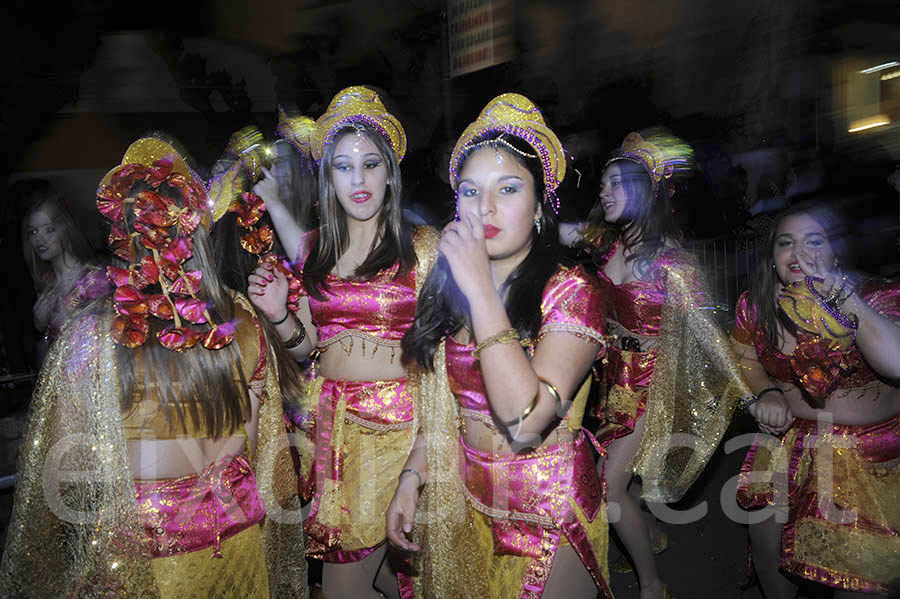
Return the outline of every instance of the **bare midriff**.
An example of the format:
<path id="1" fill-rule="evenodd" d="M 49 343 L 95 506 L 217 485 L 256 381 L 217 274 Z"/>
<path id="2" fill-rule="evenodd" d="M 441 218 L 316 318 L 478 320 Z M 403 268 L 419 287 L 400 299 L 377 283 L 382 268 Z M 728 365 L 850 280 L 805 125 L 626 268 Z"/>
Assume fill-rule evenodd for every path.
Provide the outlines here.
<path id="1" fill-rule="evenodd" d="M 319 346 L 319 372 L 324 378 L 336 380 L 359 381 L 389 380 L 405 377 L 405 369 L 402 364 L 399 343 L 388 342 L 380 343 L 371 333 L 348 331 L 341 340 Z"/>
<path id="2" fill-rule="evenodd" d="M 809 420 L 815 420 L 827 413 L 835 424 L 866 425 L 884 421 L 900 412 L 900 389 L 877 379 L 861 387 L 845 389 L 840 388 L 832 392 L 826 400 L 823 409 L 817 409 L 810 406 L 802 397 L 800 389 L 794 385 L 782 382 L 777 383 L 784 390 L 794 417 Z"/>
<path id="3" fill-rule="evenodd" d="M 135 480 L 146 481 L 177 478 L 198 473 L 211 464 L 228 456 L 234 456 L 247 452 L 247 439 L 242 433 L 216 440 L 205 438 L 190 438 L 161 440 L 152 438 L 135 440 L 129 440 L 127 444 L 130 467 Z"/>

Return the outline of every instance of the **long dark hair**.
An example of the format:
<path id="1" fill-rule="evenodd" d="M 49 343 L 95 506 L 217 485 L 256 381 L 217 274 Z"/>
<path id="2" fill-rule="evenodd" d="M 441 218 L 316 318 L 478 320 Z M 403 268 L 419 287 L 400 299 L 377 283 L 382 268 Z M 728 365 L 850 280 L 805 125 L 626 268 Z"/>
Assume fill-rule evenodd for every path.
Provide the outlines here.
<path id="1" fill-rule="evenodd" d="M 41 291 L 47 283 L 47 276 L 52 270 L 51 264 L 39 258 L 32 247 L 31 237 L 28 233 L 29 220 L 34 213 L 43 210 L 57 231 L 62 251 L 81 264 L 86 264 L 94 258 L 94 252 L 85 236 L 67 209 L 63 198 L 52 187 L 48 180 L 36 179 L 28 183 L 23 194 L 23 199 L 27 206 L 21 225 L 22 233 L 23 254 L 36 290 Z"/>
<path id="2" fill-rule="evenodd" d="M 681 234 L 674 220 L 668 190 L 668 181 L 663 179 L 655 190 L 650 176 L 644 167 L 630 159 L 613 159 L 608 166 L 614 164 L 620 168 L 622 185 L 627 199 L 626 209 L 619 223 L 606 223 L 601 200 L 597 202 L 588 215 L 589 226 L 603 231 L 600 243 L 596 244 L 592 254 L 593 262 L 598 266 L 617 240 L 622 240 L 624 250 L 628 252 L 627 262 L 634 262 L 637 273 L 643 274 L 647 272 L 651 263 L 662 251 L 667 241 L 681 241 Z"/>
<path id="3" fill-rule="evenodd" d="M 755 308 L 757 326 L 761 327 L 768 346 L 774 348 L 780 348 L 782 340 L 779 324 L 786 324 L 785 320 L 780 316 L 781 312 L 776 300 L 776 290 L 782 286 L 774 265 L 774 255 L 776 234 L 781 223 L 787 218 L 798 215 L 807 215 L 821 225 L 842 270 L 847 271 L 854 267 L 854 257 L 849 244 L 849 233 L 845 220 L 838 210 L 825 204 L 820 200 L 812 199 L 792 206 L 780 212 L 772 223 L 766 238 L 766 243 L 759 248 L 756 267 L 749 292 L 751 305 Z"/>
<path id="4" fill-rule="evenodd" d="M 335 147 L 346 134 L 364 133 L 380 152 L 387 168 L 388 182 L 382 207 L 377 217 L 380 237 L 376 237 L 376 244 L 365 260 L 352 275 L 355 279 L 366 280 L 399 262 L 398 277 L 410 271 L 416 263 L 410 226 L 403 217 L 401 208 L 402 190 L 402 180 L 397 157 L 385 138 L 374 129 L 364 124 L 355 124 L 339 131 L 325 148 L 319 166 L 319 177 L 320 225 L 317 236 L 304 265 L 303 284 L 310 295 L 319 300 L 324 300 L 323 291 L 328 290 L 324 279 L 332 270 L 349 243 L 345 212 L 337 198 L 332 179 L 332 166 Z"/>
<path id="5" fill-rule="evenodd" d="M 493 132 L 473 140 L 478 149 L 487 147 L 506 154 L 527 169 L 533 175 L 535 198 L 542 203 L 540 232 L 533 227 L 531 249 L 523 261 L 510 274 L 501 286 L 500 293 L 506 292 L 505 306 L 511 323 L 521 338 L 534 338 L 538 332 L 541 320 L 541 301 L 545 285 L 559 265 L 559 230 L 557 218 L 549 204 L 544 184 L 542 165 L 538 158 L 530 158 L 508 150 L 507 143 L 526 154 L 533 155 L 535 150 L 524 141 L 508 135 L 503 135 L 503 142 L 497 141 L 497 134 Z M 444 336 L 456 333 L 470 322 L 470 308 L 453 278 L 447 261 L 441 256 L 422 286 L 417 304 L 414 323 L 402 340 L 403 360 L 406 365 L 416 362 L 425 369 L 433 370 L 435 349 Z"/>
<path id="6" fill-rule="evenodd" d="M 121 410 L 125 415 L 135 407 L 136 395 L 154 393 L 170 427 L 175 428 L 176 421 L 187 429 L 187 418 L 214 440 L 239 429 L 249 416 L 250 406 L 246 382 L 241 366 L 240 348 L 237 340 L 219 350 L 207 350 L 200 344 L 182 353 L 170 351 L 156 342 L 156 333 L 170 323 L 151 316 L 149 341 L 133 349 L 116 344 L 116 356 L 119 368 Z M 184 270 L 199 270 L 203 272 L 198 297 L 206 300 L 212 321 L 219 323 L 232 321 L 235 317 L 235 306 L 230 292 L 222 282 L 215 266 L 210 238 L 204 225 L 200 225 L 192 235 L 192 257 L 184 263 Z M 155 191 L 181 204 L 180 192 L 162 183 Z M 125 209 L 130 231 L 134 220 L 133 203 L 125 203 Z M 135 243 L 136 260 L 150 253 L 139 244 Z M 207 332 L 207 325 L 193 325 L 185 320 L 181 325 Z M 148 187 L 142 181 L 131 190 L 131 196 Z M 143 373 L 143 381 L 137 381 L 137 364 Z"/>

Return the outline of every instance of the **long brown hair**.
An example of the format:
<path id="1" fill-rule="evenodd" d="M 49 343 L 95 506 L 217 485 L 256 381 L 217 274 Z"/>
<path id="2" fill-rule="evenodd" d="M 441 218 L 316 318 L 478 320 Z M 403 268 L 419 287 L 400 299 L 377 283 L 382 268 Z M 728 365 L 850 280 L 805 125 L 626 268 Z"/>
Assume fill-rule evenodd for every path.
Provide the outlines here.
<path id="1" fill-rule="evenodd" d="M 376 237 L 375 245 L 365 260 L 354 272 L 354 278 L 366 280 L 399 261 L 398 277 L 410 271 L 416 263 L 409 224 L 404 219 L 401 208 L 402 182 L 398 159 L 385 138 L 374 129 L 364 124 L 355 124 L 339 131 L 325 148 L 320 162 L 318 179 L 320 208 L 320 225 L 315 242 L 304 265 L 303 278 L 304 287 L 313 298 L 324 300 L 323 290 L 327 290 L 325 279 L 349 244 L 349 237 L 346 221 L 346 213 L 337 198 L 332 179 L 332 166 L 335 147 L 345 135 L 363 132 L 377 148 L 385 162 L 388 175 L 388 182 L 382 207 L 377 218 L 380 237 Z"/>
<path id="2" fill-rule="evenodd" d="M 39 258 L 35 252 L 28 234 L 29 220 L 34 213 L 41 211 L 45 213 L 56 230 L 62 251 L 71 256 L 81 265 L 90 261 L 94 253 L 88 241 L 65 206 L 63 198 L 53 189 L 48 181 L 36 178 L 24 194 L 24 200 L 28 206 L 21 223 L 22 235 L 23 255 L 37 291 L 42 291 L 47 281 L 47 276 L 52 270 L 51 264 Z"/>
<path id="3" fill-rule="evenodd" d="M 241 368 L 240 348 L 236 340 L 219 350 L 207 350 L 200 344 L 181 353 L 164 348 L 156 340 L 155 334 L 170 323 L 151 316 L 149 340 L 134 350 L 117 344 L 116 349 L 120 383 L 120 405 L 124 414 L 134 408 L 139 395 L 154 393 L 171 429 L 175 429 L 176 422 L 187 430 L 187 418 L 210 437 L 216 439 L 240 429 L 251 412 L 247 389 L 248 385 Z M 221 282 L 214 262 L 211 243 L 205 225 L 200 225 L 192 235 L 193 247 L 192 257 L 184 263 L 184 270 L 201 270 L 202 276 L 198 297 L 207 301 L 212 321 L 220 323 L 232 321 L 235 317 L 235 307 L 230 290 Z M 178 192 L 163 184 L 154 190 L 180 203 L 181 199 Z M 133 203 L 125 203 L 126 215 L 131 224 L 134 218 Z M 140 244 L 134 244 L 137 261 L 147 252 Z M 183 320 L 183 326 L 206 331 L 206 325 L 193 325 Z M 138 381 L 137 365 L 143 374 L 143 380 Z M 137 194 L 141 182 L 132 192 Z"/>
<path id="4" fill-rule="evenodd" d="M 834 254 L 842 270 L 846 272 L 854 266 L 846 221 L 836 209 L 825 204 L 820 200 L 814 199 L 792 206 L 780 212 L 772 223 L 766 238 L 766 243 L 759 248 L 756 267 L 749 292 L 751 305 L 756 309 L 756 324 L 763 330 L 768 347 L 779 349 L 783 340 L 780 325 L 786 322 L 780 317 L 781 312 L 776 299 L 776 292 L 782 285 L 775 268 L 774 257 L 776 234 L 781 223 L 787 218 L 802 214 L 808 216 L 817 222 L 823 229 Z M 855 280 L 860 275 L 853 274 Z"/>
<path id="5" fill-rule="evenodd" d="M 624 250 L 630 254 L 625 261 L 635 263 L 637 273 L 644 275 L 648 270 L 650 265 L 663 250 L 667 241 L 680 242 L 682 236 L 674 220 L 668 192 L 668 183 L 664 178 L 655 190 L 652 181 L 644 167 L 628 159 L 620 158 L 609 162 L 619 167 L 623 189 L 627 200 L 625 210 L 619 223 L 606 223 L 601 200 L 597 202 L 588 215 L 589 226 L 603 231 L 600 242 L 595 245 L 592 255 L 595 264 L 599 265 L 617 240 L 622 240 Z"/>

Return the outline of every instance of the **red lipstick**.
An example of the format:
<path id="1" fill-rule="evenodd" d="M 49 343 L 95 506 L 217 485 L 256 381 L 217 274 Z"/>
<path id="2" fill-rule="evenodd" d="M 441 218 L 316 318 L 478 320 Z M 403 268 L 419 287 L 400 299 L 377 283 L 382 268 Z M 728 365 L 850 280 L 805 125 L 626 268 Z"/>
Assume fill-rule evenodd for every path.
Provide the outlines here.
<path id="1" fill-rule="evenodd" d="M 364 203 L 370 199 L 372 195 L 371 193 L 364 191 L 358 191 L 360 192 L 355 192 L 350 196 L 353 202 L 360 204 Z"/>
<path id="2" fill-rule="evenodd" d="M 490 239 L 494 237 L 500 233 L 501 229 L 489 224 L 485 224 L 483 228 L 484 228 L 484 232 L 485 238 Z"/>

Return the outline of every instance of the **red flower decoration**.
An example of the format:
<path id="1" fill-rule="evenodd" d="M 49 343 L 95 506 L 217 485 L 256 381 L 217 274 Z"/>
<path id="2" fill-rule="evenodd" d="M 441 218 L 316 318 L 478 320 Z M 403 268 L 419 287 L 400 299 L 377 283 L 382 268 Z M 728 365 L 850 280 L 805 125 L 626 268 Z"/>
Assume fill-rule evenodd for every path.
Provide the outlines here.
<path id="1" fill-rule="evenodd" d="M 207 302 L 193 298 L 177 297 L 174 300 L 177 311 L 185 319 L 195 324 L 202 324 L 208 322 L 204 313 L 207 308 Z"/>
<path id="2" fill-rule="evenodd" d="M 112 190 L 105 188 L 99 192 L 97 200 L 98 211 L 107 219 L 113 221 L 118 222 L 122 220 L 123 201 L 121 195 L 116 193 Z"/>
<path id="3" fill-rule="evenodd" d="M 121 314 L 113 320 L 111 327 L 111 336 L 116 343 L 130 348 L 138 347 L 146 342 L 149 332 L 149 324 L 143 316 L 136 314 Z"/>
<path id="4" fill-rule="evenodd" d="M 201 338 L 202 334 L 192 329 L 184 327 L 168 327 L 156 333 L 157 339 L 162 346 L 170 350 L 180 352 L 193 347 Z"/>
<path id="5" fill-rule="evenodd" d="M 137 314 L 142 315 L 148 313 L 148 307 L 145 296 L 135 287 L 131 285 L 124 285 L 117 288 L 114 293 L 114 300 L 116 304 L 117 310 L 120 314 Z"/>
<path id="6" fill-rule="evenodd" d="M 265 211 L 265 204 L 261 197 L 254 193 L 250 192 L 245 192 L 240 195 L 240 200 L 233 201 L 229 207 L 229 211 L 237 214 L 236 220 L 238 225 L 245 228 L 255 225 L 259 220 Z"/>
<path id="7" fill-rule="evenodd" d="M 147 296 L 146 300 L 149 311 L 152 315 L 163 320 L 173 320 L 174 316 L 174 311 L 171 302 L 162 294 L 154 294 L 156 295 Z"/>
<path id="8" fill-rule="evenodd" d="M 186 295 L 197 295 L 201 287 L 202 271 L 196 270 L 192 271 L 188 271 L 176 278 L 171 285 L 170 291 L 177 294 Z"/>
<path id="9" fill-rule="evenodd" d="M 129 250 L 130 238 L 126 231 L 119 225 L 113 224 L 110 229 L 107 245 L 114 254 L 127 261 L 130 261 L 130 255 Z"/>
<path id="10" fill-rule="evenodd" d="M 121 268 L 110 265 L 111 266 L 107 266 L 107 277 L 115 287 L 119 287 L 130 284 L 130 270 Z"/>
<path id="11" fill-rule="evenodd" d="M 269 252 L 273 246 L 274 238 L 271 228 L 267 225 L 263 225 L 257 229 L 251 231 L 241 236 L 240 241 L 242 248 L 246 251 L 252 254 L 263 254 Z"/>
<path id="12" fill-rule="evenodd" d="M 190 238 L 179 236 L 169 243 L 159 260 L 158 265 L 163 275 L 170 280 L 174 280 L 178 278 L 180 265 L 192 256 L 192 243 Z"/>
<path id="13" fill-rule="evenodd" d="M 136 220 L 134 224 L 135 231 L 141 234 L 138 238 L 141 245 L 149 249 L 155 249 L 159 251 L 163 250 L 171 242 L 168 233 L 168 228 L 161 228 Z"/>
<path id="14" fill-rule="evenodd" d="M 228 345 L 233 341 L 235 332 L 235 327 L 233 323 L 224 323 L 219 325 L 214 325 L 212 330 L 204 337 L 202 344 L 206 349 L 213 350 L 218 350 Z"/>
<path id="15" fill-rule="evenodd" d="M 797 346 L 791 358 L 791 366 L 801 386 L 808 396 L 818 399 L 824 399 L 835 389 L 846 368 L 842 353 L 835 342 L 811 335 L 801 334 L 797 340 Z"/>
<path id="16" fill-rule="evenodd" d="M 178 213 L 178 209 L 172 200 L 167 197 L 150 190 L 146 190 L 138 193 L 135 199 L 134 210 L 135 216 L 137 220 L 149 226 L 167 228 L 174 226 L 177 222 Z"/>

